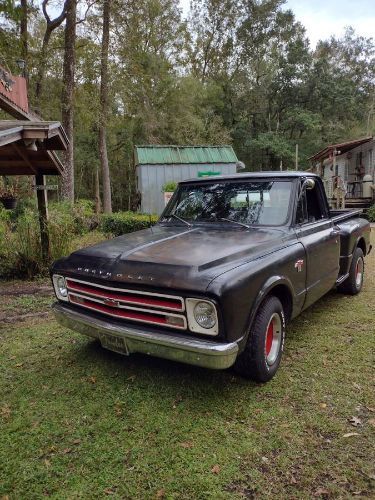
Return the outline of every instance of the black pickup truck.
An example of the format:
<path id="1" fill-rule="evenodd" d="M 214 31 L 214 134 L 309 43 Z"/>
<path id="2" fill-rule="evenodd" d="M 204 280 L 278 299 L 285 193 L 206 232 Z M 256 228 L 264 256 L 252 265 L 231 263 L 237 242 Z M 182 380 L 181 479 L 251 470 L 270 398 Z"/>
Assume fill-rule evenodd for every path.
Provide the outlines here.
<path id="1" fill-rule="evenodd" d="M 50 272 L 58 301 L 53 306 L 55 317 L 64 326 L 100 340 L 103 347 L 124 354 L 138 352 L 211 368 L 222 369 L 232 366 L 241 374 L 261 382 L 271 379 L 279 367 L 284 344 L 286 323 L 335 287 L 348 294 L 358 294 L 362 288 L 364 273 L 364 257 L 371 251 L 369 223 L 355 210 L 330 211 L 320 177 L 303 172 L 264 172 L 241 174 L 181 182 L 157 224 L 151 228 L 118 237 L 79 251 L 54 263 Z"/>

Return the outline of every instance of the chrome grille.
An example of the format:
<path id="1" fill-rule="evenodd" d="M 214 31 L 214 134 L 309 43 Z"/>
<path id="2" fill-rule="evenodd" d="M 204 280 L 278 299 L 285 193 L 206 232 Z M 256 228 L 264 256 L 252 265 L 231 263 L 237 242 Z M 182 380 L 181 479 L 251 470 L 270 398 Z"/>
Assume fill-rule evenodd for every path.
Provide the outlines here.
<path id="1" fill-rule="evenodd" d="M 106 315 L 135 322 L 158 325 L 170 328 L 186 330 L 187 326 L 186 319 L 184 314 L 177 314 L 184 312 L 185 306 L 183 298 L 170 295 L 119 288 L 112 287 L 70 278 L 66 279 L 68 294 L 68 298 L 70 302 L 85 308 L 93 310 Z"/>

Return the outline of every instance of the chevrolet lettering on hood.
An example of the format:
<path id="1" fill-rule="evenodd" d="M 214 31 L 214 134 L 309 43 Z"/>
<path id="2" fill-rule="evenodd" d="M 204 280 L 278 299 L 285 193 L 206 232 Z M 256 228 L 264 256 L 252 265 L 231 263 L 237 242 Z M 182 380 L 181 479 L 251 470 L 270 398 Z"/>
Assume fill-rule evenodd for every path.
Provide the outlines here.
<path id="1" fill-rule="evenodd" d="M 87 268 L 77 267 L 77 272 L 82 272 L 93 275 L 97 275 L 104 278 L 109 278 L 113 277 L 118 278 L 122 278 L 125 276 L 121 273 L 116 273 L 108 272 L 98 269 L 93 269 Z M 153 281 L 154 277 L 150 276 L 146 276 L 138 275 L 135 276 L 128 274 L 124 277 L 129 280 L 148 281 Z"/>
<path id="2" fill-rule="evenodd" d="M 126 355 L 140 353 L 214 369 L 234 368 L 240 375 L 265 383 L 275 375 L 281 362 L 287 323 L 333 288 L 353 295 L 361 292 L 364 275 L 364 258 L 372 250 L 369 242 L 370 226 L 357 210 L 333 210 L 329 208 L 321 178 L 306 172 L 257 172 L 182 181 L 154 227 L 121 236 L 77 251 L 55 262 L 50 270 L 57 301 L 53 306 L 56 319 L 63 326 L 99 340 L 103 347 Z"/>

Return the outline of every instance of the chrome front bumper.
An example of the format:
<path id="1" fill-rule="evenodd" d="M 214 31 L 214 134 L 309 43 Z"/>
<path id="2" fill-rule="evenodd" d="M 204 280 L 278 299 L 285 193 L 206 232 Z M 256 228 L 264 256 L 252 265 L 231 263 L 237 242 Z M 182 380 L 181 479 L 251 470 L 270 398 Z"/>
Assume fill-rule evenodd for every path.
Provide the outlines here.
<path id="1" fill-rule="evenodd" d="M 230 367 L 235 362 L 238 352 L 238 346 L 237 342 L 227 343 L 220 343 L 193 338 L 181 335 L 146 332 L 136 327 L 121 326 L 104 319 L 95 318 L 86 313 L 77 311 L 57 301 L 52 306 L 55 317 L 59 324 L 70 329 L 91 337 L 100 339 L 104 335 L 110 335 L 124 340 L 128 353 L 142 353 L 185 363 L 213 369 L 224 369 Z"/>

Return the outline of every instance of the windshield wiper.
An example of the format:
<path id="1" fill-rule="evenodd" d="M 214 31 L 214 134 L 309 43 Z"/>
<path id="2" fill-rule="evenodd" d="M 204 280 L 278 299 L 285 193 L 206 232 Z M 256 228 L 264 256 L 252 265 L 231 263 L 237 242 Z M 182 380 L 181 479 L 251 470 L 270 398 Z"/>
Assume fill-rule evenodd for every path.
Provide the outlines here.
<path id="1" fill-rule="evenodd" d="M 191 225 L 190 223 L 179 216 L 175 214 L 169 214 L 163 217 L 166 218 L 175 218 L 180 221 L 187 225 L 188 227 L 192 227 L 192 223 Z"/>
<path id="2" fill-rule="evenodd" d="M 239 225 L 248 229 L 250 228 L 250 226 L 244 223 L 230 219 L 226 218 L 221 218 L 218 220 L 223 221 L 225 221 L 233 223 Z"/>

